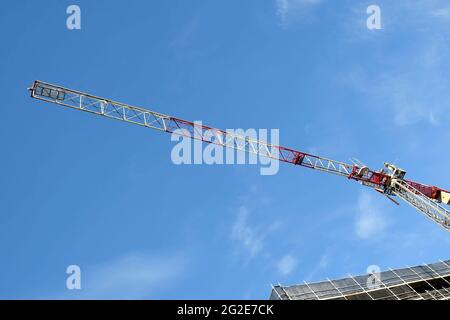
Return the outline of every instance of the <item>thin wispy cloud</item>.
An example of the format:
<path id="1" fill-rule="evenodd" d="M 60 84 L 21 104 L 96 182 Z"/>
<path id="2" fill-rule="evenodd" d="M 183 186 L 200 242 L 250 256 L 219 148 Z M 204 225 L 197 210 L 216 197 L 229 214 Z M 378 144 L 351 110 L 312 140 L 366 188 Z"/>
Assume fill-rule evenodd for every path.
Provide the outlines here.
<path id="1" fill-rule="evenodd" d="M 231 239 L 237 242 L 247 257 L 247 260 L 250 260 L 263 252 L 265 246 L 264 241 L 268 235 L 278 228 L 279 224 L 278 221 L 268 225 L 262 225 L 252 224 L 250 220 L 250 211 L 247 207 L 242 205 L 238 208 L 235 220 L 232 227 L 231 234 Z"/>
<path id="2" fill-rule="evenodd" d="M 322 0 L 275 0 L 276 13 L 283 27 L 286 27 L 288 20 L 292 17 L 296 16 L 300 16 L 305 13 L 305 10 L 314 5 L 316 5 L 322 2 Z"/>
<path id="3" fill-rule="evenodd" d="M 318 273 L 319 273 L 327 269 L 331 262 L 331 258 L 329 253 L 327 252 L 325 253 L 324 253 L 320 256 L 319 260 L 309 273 L 305 280 L 306 281 L 310 281 L 314 279 Z"/>
<path id="4" fill-rule="evenodd" d="M 250 210 L 247 205 L 240 205 L 235 213 L 235 217 L 231 227 L 230 238 L 236 245 L 237 253 L 244 258 L 246 264 L 256 257 L 263 258 L 269 258 L 270 254 L 267 250 L 265 243 L 268 237 L 272 235 L 274 231 L 280 227 L 280 222 L 277 220 L 270 222 L 263 223 L 259 220 L 255 218 L 257 214 L 256 209 Z"/>
<path id="5" fill-rule="evenodd" d="M 450 16 L 450 6 L 448 7 L 440 8 L 432 10 L 431 13 L 434 16 L 446 18 L 449 18 Z"/>
<path id="6" fill-rule="evenodd" d="M 142 299 L 151 297 L 156 292 L 163 287 L 168 286 L 175 280 L 182 275 L 187 263 L 186 258 L 180 255 L 157 256 L 140 253 L 131 253 L 122 257 L 91 267 L 81 268 L 82 272 L 82 287 L 80 291 L 69 293 L 74 294 L 65 298 L 88 299 Z"/>
<path id="7" fill-rule="evenodd" d="M 374 201 L 373 196 L 366 191 L 360 193 L 358 200 L 358 207 L 357 214 L 355 222 L 355 232 L 358 238 L 363 239 L 371 239 L 383 235 L 389 225 L 389 221 L 385 212 L 384 213 L 385 209 L 381 207 Z"/>
<path id="8" fill-rule="evenodd" d="M 289 11 L 289 0 L 277 0 L 275 1 L 276 5 L 276 12 L 282 23 L 284 24 L 286 20 L 287 15 Z"/>
<path id="9" fill-rule="evenodd" d="M 247 208 L 242 205 L 238 210 L 236 219 L 233 225 L 231 235 L 231 239 L 238 241 L 243 247 L 250 255 L 250 257 L 254 257 L 262 250 L 263 246 L 263 236 L 258 232 L 256 228 L 252 227 L 248 222 L 249 212 Z"/>
<path id="10" fill-rule="evenodd" d="M 346 73 L 339 81 L 352 87 L 366 97 L 369 111 L 382 112 L 390 115 L 388 121 L 398 126 L 404 127 L 420 123 L 428 124 L 432 126 L 438 126 L 450 120 L 450 81 L 441 70 L 448 69 L 449 64 L 446 58 L 450 53 L 450 45 L 447 39 L 450 35 L 437 34 L 433 33 L 422 35 L 417 44 L 403 50 L 399 53 L 386 56 L 384 63 L 391 66 L 376 73 L 370 71 L 364 66 L 354 67 L 352 71 Z"/>
<path id="11" fill-rule="evenodd" d="M 277 265 L 278 272 L 281 274 L 285 276 L 291 274 L 296 268 L 298 264 L 298 262 L 297 258 L 296 258 L 290 254 L 285 254 L 280 260 Z"/>

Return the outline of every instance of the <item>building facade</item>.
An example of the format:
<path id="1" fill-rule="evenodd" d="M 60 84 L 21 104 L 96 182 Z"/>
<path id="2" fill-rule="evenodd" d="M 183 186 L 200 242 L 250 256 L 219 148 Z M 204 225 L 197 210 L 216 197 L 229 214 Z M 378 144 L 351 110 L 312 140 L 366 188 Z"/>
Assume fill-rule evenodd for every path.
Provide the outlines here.
<path id="1" fill-rule="evenodd" d="M 336 280 L 330 280 L 314 283 L 306 283 L 298 285 L 288 286 L 277 285 L 272 288 L 270 299 L 275 300 L 450 300 L 450 260 L 424 265 L 384 271 L 377 274 L 369 274 L 357 276 L 351 276 Z"/>

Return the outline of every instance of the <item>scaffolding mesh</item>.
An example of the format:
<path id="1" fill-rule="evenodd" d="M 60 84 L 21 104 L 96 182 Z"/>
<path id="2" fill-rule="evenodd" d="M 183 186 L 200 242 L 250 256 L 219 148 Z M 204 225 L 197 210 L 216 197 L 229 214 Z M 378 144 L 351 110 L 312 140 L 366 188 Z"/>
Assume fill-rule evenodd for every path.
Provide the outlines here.
<path id="1" fill-rule="evenodd" d="M 374 282 L 374 275 L 369 274 L 333 280 L 289 286 L 278 285 L 273 287 L 270 298 L 274 300 L 450 300 L 450 260 L 435 263 L 424 265 L 384 271 L 376 276 L 376 281 Z"/>

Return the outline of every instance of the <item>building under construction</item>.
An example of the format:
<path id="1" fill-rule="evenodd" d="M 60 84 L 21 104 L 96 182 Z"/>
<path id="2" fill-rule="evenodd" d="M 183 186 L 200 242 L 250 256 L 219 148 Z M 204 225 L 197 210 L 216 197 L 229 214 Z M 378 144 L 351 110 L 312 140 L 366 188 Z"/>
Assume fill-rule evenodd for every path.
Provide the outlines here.
<path id="1" fill-rule="evenodd" d="M 386 271 L 382 272 L 377 275 L 373 274 L 369 274 L 357 276 L 350 276 L 346 278 L 335 280 L 330 280 L 314 283 L 305 283 L 300 285 L 286 286 L 278 285 L 273 287 L 270 297 L 271 300 L 450 300 L 450 260 L 446 260 L 431 264 Z"/>

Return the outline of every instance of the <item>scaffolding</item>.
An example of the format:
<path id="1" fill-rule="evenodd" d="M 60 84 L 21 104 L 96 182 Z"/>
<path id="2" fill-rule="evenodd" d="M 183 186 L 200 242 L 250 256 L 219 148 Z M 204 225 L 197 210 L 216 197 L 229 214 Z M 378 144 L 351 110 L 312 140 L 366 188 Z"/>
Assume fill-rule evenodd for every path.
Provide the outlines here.
<path id="1" fill-rule="evenodd" d="M 351 276 L 336 280 L 330 280 L 314 283 L 307 283 L 291 286 L 284 286 L 280 285 L 272 286 L 272 291 L 270 297 L 271 300 L 450 300 L 450 260 L 435 263 L 380 272 L 379 274 L 369 274 L 357 276 Z"/>

